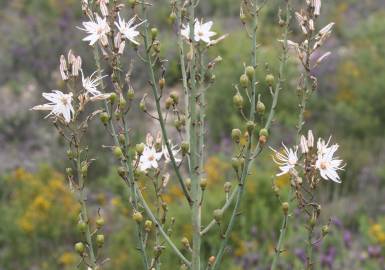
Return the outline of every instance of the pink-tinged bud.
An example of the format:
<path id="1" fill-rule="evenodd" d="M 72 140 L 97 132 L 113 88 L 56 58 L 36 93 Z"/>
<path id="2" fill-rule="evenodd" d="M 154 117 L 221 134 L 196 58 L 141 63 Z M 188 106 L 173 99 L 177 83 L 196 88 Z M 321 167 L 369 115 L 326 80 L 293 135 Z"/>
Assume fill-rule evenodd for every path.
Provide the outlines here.
<path id="1" fill-rule="evenodd" d="M 68 79 L 67 71 L 68 73 L 67 63 L 65 58 L 64 55 L 61 55 L 60 60 L 60 68 L 59 66 L 61 76 L 63 81 L 69 80 Z"/>

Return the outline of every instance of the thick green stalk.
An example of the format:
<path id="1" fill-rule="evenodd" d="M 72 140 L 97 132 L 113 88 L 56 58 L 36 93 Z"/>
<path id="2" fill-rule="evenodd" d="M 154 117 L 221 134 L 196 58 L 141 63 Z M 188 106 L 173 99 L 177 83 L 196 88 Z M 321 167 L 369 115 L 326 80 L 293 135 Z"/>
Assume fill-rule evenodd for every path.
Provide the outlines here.
<path id="1" fill-rule="evenodd" d="M 190 128 L 190 132 L 189 136 L 190 140 L 190 176 L 192 184 L 191 191 L 193 204 L 192 205 L 192 225 L 193 229 L 192 250 L 192 270 L 200 270 L 200 259 L 201 237 L 200 233 L 201 227 L 201 208 L 200 201 L 201 195 L 200 182 L 200 178 L 199 174 L 201 169 L 198 164 L 199 148 L 197 137 L 197 125 L 198 118 L 196 110 L 197 97 L 196 80 L 196 59 L 195 55 L 196 45 L 194 38 L 195 10 L 195 1 L 191 0 L 189 8 L 189 20 L 190 34 L 189 34 L 191 45 L 190 72 L 190 89 L 189 98 Z"/>

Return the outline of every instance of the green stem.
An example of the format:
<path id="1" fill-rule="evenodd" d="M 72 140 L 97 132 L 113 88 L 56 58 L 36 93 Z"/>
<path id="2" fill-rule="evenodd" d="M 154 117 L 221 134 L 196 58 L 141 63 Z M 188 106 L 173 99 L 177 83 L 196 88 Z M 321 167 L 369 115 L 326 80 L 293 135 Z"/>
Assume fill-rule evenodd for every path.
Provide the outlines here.
<path id="1" fill-rule="evenodd" d="M 151 87 L 154 98 L 156 105 L 157 112 L 163 138 L 165 144 L 170 157 L 171 162 L 182 190 L 190 206 L 192 205 L 192 200 L 185 184 L 182 176 L 180 172 L 178 164 L 177 164 L 169 141 L 164 120 L 163 115 L 160 104 L 160 98 L 158 95 L 158 91 L 157 82 L 155 78 L 154 70 L 149 48 L 150 41 L 150 37 L 148 31 L 148 23 L 145 23 L 144 32 L 144 40 L 146 63 L 150 77 Z M 145 22 L 147 19 L 147 14 L 145 4 L 146 3 L 142 2 L 142 10 Z"/>
<path id="2" fill-rule="evenodd" d="M 283 221 L 281 226 L 279 239 L 277 245 L 275 252 L 275 255 L 271 266 L 271 270 L 275 270 L 278 262 L 284 240 L 287 227 L 288 215 L 286 214 L 285 213 Z"/>

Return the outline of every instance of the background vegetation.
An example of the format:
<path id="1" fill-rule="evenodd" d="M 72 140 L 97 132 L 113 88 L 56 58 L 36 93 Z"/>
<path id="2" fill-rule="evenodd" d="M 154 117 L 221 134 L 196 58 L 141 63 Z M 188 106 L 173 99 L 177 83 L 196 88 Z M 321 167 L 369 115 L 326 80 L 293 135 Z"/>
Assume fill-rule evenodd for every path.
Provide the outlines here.
<path id="1" fill-rule="evenodd" d="M 71 48 L 83 57 L 88 69 L 94 69 L 91 53 L 81 40 L 83 34 L 74 27 L 81 24 L 80 1 L 76 0 L 0 1 L 0 241 L 0 269 L 74 269 L 79 260 L 72 247 L 80 233 L 76 231 L 77 205 L 62 174 L 65 169 L 63 144 L 50 126 L 36 114 L 31 114 L 28 109 L 39 102 L 41 92 L 60 87 L 58 56 Z M 331 133 L 334 140 L 341 144 L 341 156 L 347 163 L 342 185 L 322 184 L 320 197 L 324 205 L 323 218 L 332 218 L 332 231 L 316 252 L 319 269 L 385 269 L 385 203 L 384 199 L 385 173 L 385 60 L 385 4 L 383 0 L 323 1 L 323 20 L 336 22 L 335 32 L 326 47 L 334 53 L 322 67 L 316 70 L 320 85 L 319 90 L 313 97 L 306 115 L 306 128 L 312 128 L 318 136 L 328 137 Z M 209 154 L 205 167 L 211 193 L 206 213 L 210 213 L 224 200 L 223 183 L 228 179 L 230 166 L 227 153 L 231 153 L 229 133 L 240 122 L 232 103 L 233 85 L 238 79 L 249 51 L 247 37 L 240 29 L 238 2 L 229 0 L 202 1 L 200 16 L 214 19 L 217 32 L 227 32 L 231 35 L 212 52 L 213 56 L 222 55 L 223 61 L 216 70 L 216 82 L 208 92 Z M 224 269 L 266 269 L 273 254 L 281 218 L 280 205 L 271 189 L 271 183 L 276 169 L 272 163 L 269 154 L 266 150 L 250 177 L 241 217 L 233 236 Z M 112 259 L 105 269 L 133 269 L 140 266 L 140 260 L 136 249 L 130 210 L 114 166 L 100 145 L 109 143 L 101 131 L 102 127 L 96 120 L 91 131 L 92 142 L 91 153 L 98 156 L 97 164 L 91 167 L 90 200 L 94 217 L 100 207 L 107 221 L 107 255 Z M 276 13 L 281 1 L 270 0 L 262 15 L 258 55 L 261 64 L 259 69 L 260 89 L 265 89 L 264 78 L 267 69 L 276 72 L 279 32 Z M 279 103 L 278 114 L 272 130 L 272 145 L 278 145 L 281 139 L 288 144 L 293 141 L 297 109 L 296 85 L 297 63 L 291 60 L 289 67 L 289 76 Z M 161 28 L 162 53 L 169 58 L 167 81 L 174 89 L 180 89 L 174 37 L 169 33 L 174 29 L 167 23 L 168 7 L 164 0 L 158 1 L 152 21 Z M 304 229 L 299 220 L 291 224 L 282 261 L 282 269 L 301 269 L 305 245 L 298 233 Z M 185 214 L 179 206 L 170 204 L 170 212 L 176 218 L 175 235 L 189 235 L 191 229 L 183 223 Z M 139 65 L 134 74 L 138 99 L 148 90 Z M 203 245 L 205 254 L 209 256 L 219 242 L 219 235 L 213 232 Z M 143 119 L 133 116 L 130 125 L 144 132 L 151 130 L 151 121 L 143 126 Z M 167 195 L 170 202 L 183 201 L 172 180 Z M 163 257 L 165 269 L 174 268 L 177 262 L 175 256 Z M 287 188 L 288 178 L 282 177 L 277 180 L 282 190 Z M 297 30 L 293 24 L 291 39 L 296 40 Z M 208 215 L 203 217 L 203 225 L 212 218 Z M 267 89 L 262 99 L 269 100 Z"/>

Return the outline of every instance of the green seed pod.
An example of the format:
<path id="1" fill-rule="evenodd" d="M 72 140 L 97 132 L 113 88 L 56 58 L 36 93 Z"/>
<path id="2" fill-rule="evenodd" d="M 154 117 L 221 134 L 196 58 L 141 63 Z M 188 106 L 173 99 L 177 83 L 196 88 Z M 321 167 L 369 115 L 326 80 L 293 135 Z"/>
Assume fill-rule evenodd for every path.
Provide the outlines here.
<path id="1" fill-rule="evenodd" d="M 151 34 L 152 40 L 155 40 L 158 34 L 158 29 L 154 27 L 155 28 L 151 28 Z"/>
<path id="2" fill-rule="evenodd" d="M 240 161 L 239 159 L 234 157 L 233 159 L 232 157 L 231 164 L 232 162 L 232 166 L 236 172 L 237 170 L 238 172 L 240 165 Z"/>
<path id="3" fill-rule="evenodd" d="M 98 247 L 102 247 L 104 245 L 105 239 L 105 238 L 103 234 L 100 234 L 96 235 L 96 242 L 98 246 Z"/>
<path id="4" fill-rule="evenodd" d="M 136 144 L 135 148 L 136 152 L 139 156 L 143 154 L 145 148 L 145 144 L 143 143 L 139 143 L 141 144 Z"/>
<path id="5" fill-rule="evenodd" d="M 121 96 L 119 100 L 119 107 L 121 110 L 125 108 L 127 104 L 127 103 L 123 96 Z"/>
<path id="6" fill-rule="evenodd" d="M 130 87 L 127 92 L 127 99 L 131 101 L 132 100 L 133 100 L 135 96 L 135 92 L 133 88 L 131 87 Z"/>
<path id="7" fill-rule="evenodd" d="M 248 130 L 249 134 L 253 134 L 252 133 L 256 125 L 255 124 L 253 121 L 248 121 L 246 124 L 246 129 Z"/>
<path id="8" fill-rule="evenodd" d="M 326 236 L 329 232 L 329 226 L 328 225 L 324 225 L 322 228 L 322 236 Z"/>
<path id="9" fill-rule="evenodd" d="M 201 189 L 204 190 L 206 189 L 208 182 L 207 178 L 201 178 L 200 185 Z"/>
<path id="10" fill-rule="evenodd" d="M 245 72 L 250 81 L 252 81 L 255 74 L 255 71 L 254 67 L 250 66 L 247 66 L 245 70 Z"/>
<path id="11" fill-rule="evenodd" d="M 189 153 L 190 146 L 188 142 L 186 141 L 185 141 L 181 143 L 181 151 L 183 156 L 184 156 Z"/>
<path id="12" fill-rule="evenodd" d="M 88 171 L 88 164 L 84 164 L 83 166 L 82 164 L 81 170 L 81 174 L 85 177 L 87 175 Z"/>
<path id="13" fill-rule="evenodd" d="M 249 77 L 245 74 L 242 74 L 240 77 L 240 85 L 244 88 L 245 88 L 249 87 L 250 83 Z"/>
<path id="14" fill-rule="evenodd" d="M 282 209 L 285 215 L 289 214 L 288 213 L 289 207 L 289 203 L 287 202 L 283 202 L 282 205 Z"/>
<path id="15" fill-rule="evenodd" d="M 140 223 L 143 221 L 143 217 L 141 213 L 136 211 L 136 212 L 133 213 L 132 218 L 133 218 L 135 222 Z"/>
<path id="16" fill-rule="evenodd" d="M 225 181 L 224 187 L 225 193 L 229 193 L 231 189 L 232 185 L 231 182 L 227 181 L 226 183 Z"/>
<path id="17" fill-rule="evenodd" d="M 68 149 L 66 153 L 69 160 L 72 160 L 73 159 L 75 155 L 74 152 L 70 149 Z"/>
<path id="18" fill-rule="evenodd" d="M 121 145 L 125 145 L 125 135 L 123 134 L 119 134 L 118 138 L 119 142 Z"/>
<path id="19" fill-rule="evenodd" d="M 233 140 L 235 143 L 239 143 L 240 141 L 240 137 L 241 139 L 242 134 L 240 130 L 241 129 L 233 129 L 231 133 L 231 136 Z"/>
<path id="20" fill-rule="evenodd" d="M 259 135 L 260 136 L 265 136 L 267 138 L 269 135 L 268 130 L 264 128 L 260 130 Z"/>
<path id="21" fill-rule="evenodd" d="M 265 78 L 266 83 L 270 86 L 272 86 L 274 83 L 275 78 L 273 74 L 267 74 Z"/>
<path id="22" fill-rule="evenodd" d="M 222 209 L 215 209 L 213 212 L 213 216 L 216 222 L 218 223 L 222 220 L 223 216 L 223 212 Z"/>
<path id="23" fill-rule="evenodd" d="M 144 228 L 146 232 L 150 232 L 151 231 L 153 226 L 153 222 L 150 220 L 146 220 L 144 224 Z"/>
<path id="24" fill-rule="evenodd" d="M 309 221 L 309 225 L 312 229 L 316 224 L 316 220 L 317 222 L 315 215 L 314 217 L 313 215 Z"/>
<path id="25" fill-rule="evenodd" d="M 147 112 L 146 104 L 145 104 L 144 100 L 141 100 L 139 104 L 139 107 L 141 111 L 146 112 Z"/>
<path id="26" fill-rule="evenodd" d="M 74 247 L 76 252 L 80 254 L 81 256 L 85 251 L 85 245 L 81 242 L 77 242 L 79 243 L 76 243 Z"/>
<path id="27" fill-rule="evenodd" d="M 163 89 L 165 85 L 166 81 L 165 82 L 165 78 L 161 78 L 158 83 L 161 90 L 162 89 Z"/>
<path id="28" fill-rule="evenodd" d="M 104 112 L 100 114 L 99 117 L 101 122 L 105 125 L 107 125 L 108 122 L 110 118 L 108 114 L 109 113 Z"/>
<path id="29" fill-rule="evenodd" d="M 238 93 L 234 95 L 233 98 L 233 102 L 238 109 L 242 109 L 244 104 L 244 100 L 242 96 Z"/>
<path id="30" fill-rule="evenodd" d="M 77 227 L 79 231 L 79 232 L 84 233 L 85 233 L 87 228 L 87 224 L 85 222 L 81 221 L 79 221 L 77 225 Z"/>
<path id="31" fill-rule="evenodd" d="M 121 159 L 123 158 L 123 152 L 121 148 L 119 147 L 114 147 L 113 150 L 113 152 L 116 158 Z"/>
<path id="32" fill-rule="evenodd" d="M 99 229 L 103 227 L 105 224 L 105 219 L 104 221 L 103 217 L 100 217 L 96 219 L 95 224 L 96 222 L 96 227 Z"/>
<path id="33" fill-rule="evenodd" d="M 137 0 L 128 0 L 128 4 L 133 8 L 134 8 L 137 2 Z"/>
<path id="34" fill-rule="evenodd" d="M 256 111 L 260 114 L 264 114 L 265 110 L 265 106 L 263 102 L 259 101 L 258 100 L 256 107 Z"/>
<path id="35" fill-rule="evenodd" d="M 113 104 L 116 100 L 117 96 L 116 93 L 111 93 L 111 95 L 109 97 L 109 101 Z"/>

